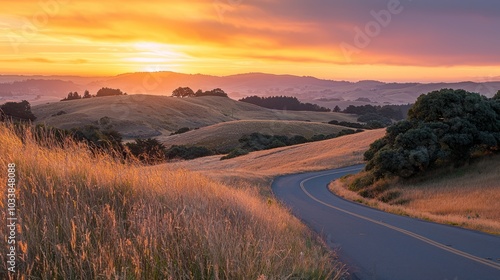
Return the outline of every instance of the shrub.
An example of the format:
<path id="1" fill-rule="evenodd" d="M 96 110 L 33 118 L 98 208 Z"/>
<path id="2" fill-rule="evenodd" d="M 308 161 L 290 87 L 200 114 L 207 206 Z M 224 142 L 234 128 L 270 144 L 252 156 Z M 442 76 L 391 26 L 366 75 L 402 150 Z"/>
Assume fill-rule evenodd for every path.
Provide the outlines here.
<path id="1" fill-rule="evenodd" d="M 149 138 L 147 139 L 136 139 L 135 142 L 125 144 L 132 155 L 142 161 L 146 163 L 156 163 L 164 161 L 166 159 L 165 152 L 165 146 L 156 139 Z"/>
<path id="2" fill-rule="evenodd" d="M 185 127 L 183 127 L 170 134 L 171 135 L 173 135 L 185 133 L 191 130 L 189 129 L 191 128 Z"/>
<path id="3" fill-rule="evenodd" d="M 192 146 L 174 145 L 165 151 L 165 156 L 169 159 L 181 158 L 182 159 L 189 160 L 201 157 L 210 156 L 214 154 L 215 153 L 211 150 L 205 147 L 196 146 Z"/>
<path id="4" fill-rule="evenodd" d="M 249 154 L 250 153 L 246 150 L 239 148 L 233 149 L 230 153 L 225 156 L 221 157 L 221 160 L 225 160 L 241 156 Z"/>

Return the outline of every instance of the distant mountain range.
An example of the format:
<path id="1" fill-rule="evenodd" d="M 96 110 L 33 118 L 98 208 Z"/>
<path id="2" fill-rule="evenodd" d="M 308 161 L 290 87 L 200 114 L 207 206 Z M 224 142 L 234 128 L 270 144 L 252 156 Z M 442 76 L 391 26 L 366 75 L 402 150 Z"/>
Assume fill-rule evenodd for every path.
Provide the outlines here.
<path id="1" fill-rule="evenodd" d="M 368 80 L 356 82 L 326 80 L 306 76 L 278 75 L 259 73 L 250 73 L 226 76 L 222 77 L 198 74 L 184 74 L 172 72 L 140 72 L 107 77 L 51 76 L 32 76 L 0 75 L 0 103 L 10 100 L 24 98 L 35 104 L 56 101 L 66 96 L 70 92 L 77 91 L 82 95 L 84 90 L 89 90 L 93 94 L 103 87 L 119 88 L 130 95 L 137 93 L 159 95 L 170 95 L 175 88 L 188 86 L 195 90 L 199 89 L 206 90 L 221 88 L 228 93 L 231 98 L 238 99 L 249 95 L 268 96 L 279 95 L 294 96 L 305 102 L 315 103 L 321 106 L 333 108 L 336 104 L 342 107 L 352 104 L 404 104 L 414 102 L 419 95 L 443 88 L 464 89 L 468 91 L 478 92 L 489 97 L 493 96 L 500 88 L 500 81 L 486 82 L 430 83 L 389 83 Z"/>

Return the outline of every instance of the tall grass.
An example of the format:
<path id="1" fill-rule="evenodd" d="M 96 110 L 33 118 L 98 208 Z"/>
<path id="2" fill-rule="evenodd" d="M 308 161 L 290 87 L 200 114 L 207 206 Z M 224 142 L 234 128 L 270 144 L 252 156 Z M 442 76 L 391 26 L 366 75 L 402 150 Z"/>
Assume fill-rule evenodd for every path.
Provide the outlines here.
<path id="1" fill-rule="evenodd" d="M 332 183 L 329 188 L 337 194 L 348 199 L 364 203 L 382 210 L 447 224 L 454 225 L 500 235 L 500 155 L 493 155 L 480 158 L 467 165 L 460 167 L 444 167 L 429 171 L 422 175 L 407 180 L 385 179 L 372 184 L 368 181 L 368 187 L 356 188 L 356 179 L 366 178 L 366 174 L 360 173 Z"/>
<path id="2" fill-rule="evenodd" d="M 286 279 L 295 277 L 305 279 L 340 279 L 344 273 L 344 269 L 304 226 L 276 203 L 264 200 L 249 188 L 234 188 L 214 182 L 195 173 L 167 168 L 146 168 L 136 163 L 123 163 L 108 154 L 91 152 L 83 145 L 68 140 L 62 148 L 52 144 L 50 136 L 46 137 L 47 144 L 40 146 L 26 130 L 26 139 L 20 140 L 9 125 L 0 124 L 0 189 L 2 193 L 0 219 L 6 220 L 6 201 L 7 163 L 15 162 L 17 171 L 18 220 L 17 235 L 18 265 L 16 274 L 7 273 L 7 227 L 1 226 L 0 278 L 23 279 Z"/>

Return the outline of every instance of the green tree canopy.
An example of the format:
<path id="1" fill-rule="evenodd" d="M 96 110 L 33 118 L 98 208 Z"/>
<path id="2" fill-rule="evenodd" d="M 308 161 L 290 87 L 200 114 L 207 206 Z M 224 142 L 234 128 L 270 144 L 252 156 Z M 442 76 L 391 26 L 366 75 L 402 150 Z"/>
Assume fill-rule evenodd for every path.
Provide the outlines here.
<path id="1" fill-rule="evenodd" d="M 15 120 L 28 121 L 33 121 L 36 119 L 35 115 L 31 111 L 31 107 L 29 102 L 25 100 L 20 101 L 22 102 L 8 102 L 0 106 L 0 120 L 4 120 L 7 117 L 11 118 Z"/>
<path id="2" fill-rule="evenodd" d="M 113 96 L 123 95 L 127 95 L 127 94 L 123 92 L 119 89 L 116 89 L 104 87 L 100 89 L 99 89 L 97 93 L 96 92 L 96 97 Z"/>
<path id="3" fill-rule="evenodd" d="M 365 159 L 369 161 L 366 168 L 378 178 L 388 175 L 396 175 L 402 177 L 409 177 L 425 170 L 439 162 L 451 162 L 458 164 L 468 161 L 474 152 L 498 152 L 500 143 L 500 104 L 493 99 L 489 99 L 476 93 L 469 92 L 462 90 L 443 89 L 420 96 L 408 114 L 408 118 L 389 127 L 385 136 L 371 144 L 369 149 L 365 154 Z"/>
<path id="4" fill-rule="evenodd" d="M 493 99 L 498 100 L 500 100 L 500 90 L 496 91 L 498 92 L 493 96 Z"/>
<path id="5" fill-rule="evenodd" d="M 187 87 L 179 87 L 172 92 L 172 96 L 177 97 L 188 97 L 193 96 L 195 95 L 193 90 L 191 88 Z"/>

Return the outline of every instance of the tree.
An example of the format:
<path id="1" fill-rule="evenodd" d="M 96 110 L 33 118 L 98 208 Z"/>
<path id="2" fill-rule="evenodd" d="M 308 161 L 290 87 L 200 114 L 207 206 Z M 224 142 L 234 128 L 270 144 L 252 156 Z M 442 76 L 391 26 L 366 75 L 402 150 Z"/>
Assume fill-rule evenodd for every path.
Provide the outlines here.
<path id="1" fill-rule="evenodd" d="M 98 91 L 95 96 L 96 97 L 112 96 L 127 95 L 127 94 L 123 92 L 119 89 L 115 89 L 104 87 L 99 90 Z"/>
<path id="2" fill-rule="evenodd" d="M 365 154 L 365 158 L 368 162 L 366 170 L 371 172 L 377 179 L 391 174 L 402 177 L 409 177 L 424 171 L 433 166 L 438 162 L 459 165 L 468 161 L 474 153 L 487 152 L 498 152 L 500 145 L 500 107 L 494 99 L 489 99 L 476 93 L 467 92 L 463 90 L 441 89 L 419 97 L 408 113 L 408 119 L 397 123 L 387 128 L 386 135 L 381 139 L 371 144 L 369 149 Z"/>
<path id="3" fill-rule="evenodd" d="M 333 110 L 333 112 L 341 112 L 341 110 L 339 106 L 337 105 L 336 105 Z"/>
<path id="4" fill-rule="evenodd" d="M 228 96 L 222 89 L 218 88 L 214 89 L 210 91 L 207 91 L 203 92 L 200 90 L 197 91 L 195 96 L 197 97 L 208 96 L 215 96 L 224 97 L 228 97 Z"/>
<path id="5" fill-rule="evenodd" d="M 78 141 L 87 142 L 91 147 L 109 151 L 123 151 L 122 138 L 121 134 L 114 130 L 100 130 L 97 126 L 89 125 L 85 126 L 71 129 L 72 136 Z"/>
<path id="6" fill-rule="evenodd" d="M 210 91 L 210 95 L 214 96 L 227 97 L 229 96 L 222 90 L 223 89 L 217 88 Z"/>
<path id="7" fill-rule="evenodd" d="M 271 109 L 283 110 L 298 111 L 313 111 L 330 112 L 332 109 L 321 107 L 317 104 L 305 103 L 300 102 L 296 97 L 284 96 L 258 97 L 260 96 L 250 96 L 241 99 L 238 101 L 249 103 L 266 108 Z"/>
<path id="8" fill-rule="evenodd" d="M 195 95 L 192 89 L 188 87 L 179 87 L 172 92 L 172 96 L 177 97 L 188 97 L 193 96 Z"/>
<path id="9" fill-rule="evenodd" d="M 157 140 L 152 138 L 146 139 L 136 139 L 135 142 L 125 144 L 131 153 L 140 160 L 149 163 L 155 163 L 160 162 L 165 160 L 165 146 Z"/>
<path id="10" fill-rule="evenodd" d="M 0 120 L 4 120 L 6 118 L 11 118 L 15 120 L 24 121 L 33 121 L 37 118 L 35 116 L 31 111 L 31 107 L 28 101 L 23 100 L 20 102 L 8 102 L 0 106 Z"/>
<path id="11" fill-rule="evenodd" d="M 72 92 L 68 93 L 67 97 L 61 100 L 61 101 L 65 101 L 72 100 L 80 99 L 82 98 L 78 93 L 78 92 L 74 91 L 76 92 Z"/>
<path id="12" fill-rule="evenodd" d="M 85 90 L 84 94 L 82 98 L 86 99 L 87 98 L 91 98 L 92 96 L 89 92 L 88 90 Z"/>
<path id="13" fill-rule="evenodd" d="M 494 95 L 492 99 L 499 100 L 500 100 L 500 91 L 499 89 L 495 95 Z"/>

